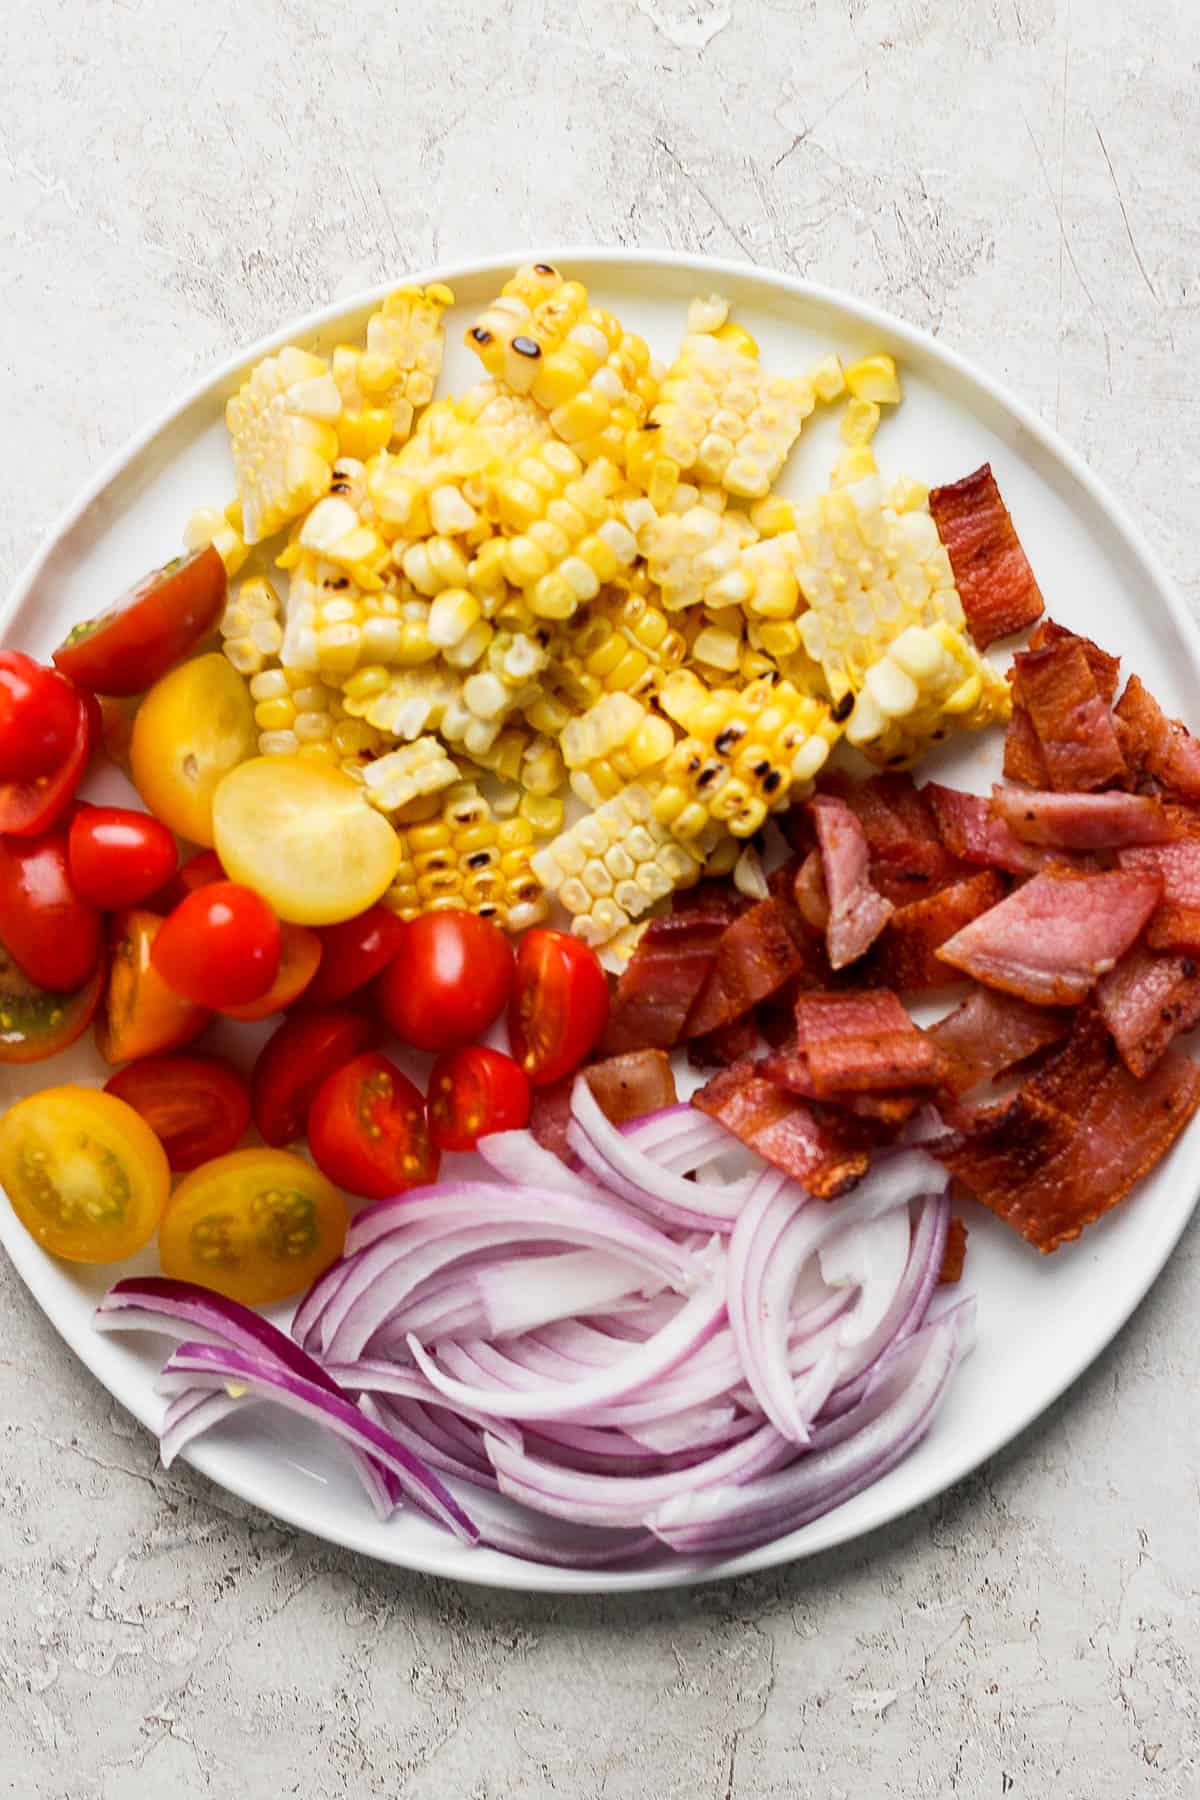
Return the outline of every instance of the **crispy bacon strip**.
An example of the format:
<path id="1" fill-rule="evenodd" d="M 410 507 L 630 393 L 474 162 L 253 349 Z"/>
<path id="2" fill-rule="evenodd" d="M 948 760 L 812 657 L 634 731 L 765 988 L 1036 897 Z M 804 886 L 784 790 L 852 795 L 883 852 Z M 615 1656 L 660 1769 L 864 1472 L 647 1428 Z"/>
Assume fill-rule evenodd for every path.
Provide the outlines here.
<path id="1" fill-rule="evenodd" d="M 949 558 L 971 633 L 981 650 L 996 639 L 1027 627 L 1044 611 L 1042 596 L 988 463 L 956 483 L 932 489 L 928 504 Z"/>
<path id="2" fill-rule="evenodd" d="M 1179 832 L 1167 809 L 1155 798 L 1116 791 L 1094 794 L 1060 793 L 994 784 L 991 801 L 994 812 L 1023 843 L 1067 851 L 1087 851 L 1168 842 Z"/>
<path id="3" fill-rule="evenodd" d="M 807 1104 L 789 1096 L 758 1074 L 752 1062 L 721 1071 L 691 1098 L 693 1104 L 723 1125 L 772 1165 L 783 1170 L 817 1198 L 832 1199 L 850 1189 L 866 1171 L 870 1161 L 868 1149 L 848 1145 L 828 1120 L 820 1120 Z"/>
<path id="4" fill-rule="evenodd" d="M 957 1214 L 949 1222 L 943 1258 L 938 1280 L 939 1285 L 954 1285 L 960 1280 L 964 1269 L 968 1235 L 968 1229 L 964 1221 Z"/>
<path id="5" fill-rule="evenodd" d="M 985 797 L 964 792 L 931 782 L 923 789 L 947 846 L 954 856 L 968 864 L 1015 873 L 1035 873 L 1052 861 L 1070 860 L 1022 842 L 993 810 L 991 801 Z"/>
<path id="6" fill-rule="evenodd" d="M 790 1050 L 765 1060 L 762 1071 L 790 1089 L 820 1099 L 840 1101 L 853 1094 L 891 1092 L 917 1087 L 940 1086 L 945 1069 L 939 1050 L 916 1026 L 894 993 L 881 989 L 855 992 L 801 993 L 796 1000 L 796 1035 Z"/>
<path id="7" fill-rule="evenodd" d="M 754 1055 L 759 1047 L 759 1031 L 754 1017 L 750 1016 L 727 1024 L 706 1035 L 691 1039 L 688 1044 L 688 1060 L 690 1065 L 697 1068 L 726 1067 Z"/>
<path id="8" fill-rule="evenodd" d="M 956 1009 L 928 1028 L 928 1034 L 949 1059 L 948 1083 L 959 1095 L 1011 1068 L 1068 1034 L 1072 1015 L 1052 1008 L 1032 1005 L 1025 1001 L 978 986 Z"/>
<path id="9" fill-rule="evenodd" d="M 684 1023 L 682 1035 L 688 1039 L 709 1034 L 745 1016 L 759 1002 L 766 999 L 804 971 L 810 960 L 808 949 L 793 927 L 791 911 L 782 899 L 772 896 L 754 905 L 727 926 L 718 943 L 711 969 Z"/>
<path id="10" fill-rule="evenodd" d="M 1162 901 L 1150 925 L 1147 940 L 1151 948 L 1177 950 L 1200 955 L 1200 838 L 1186 837 L 1172 843 L 1132 848 L 1122 851 L 1119 858 L 1122 869 L 1158 872 L 1162 881 Z"/>
<path id="11" fill-rule="evenodd" d="M 1098 691 L 1106 704 L 1111 705 L 1115 697 L 1119 676 L 1120 660 L 1104 650 L 1090 638 L 1074 632 L 1051 619 L 1045 618 L 1037 626 L 1030 638 L 1028 648 L 1034 650 L 1061 644 L 1071 644 L 1081 649 L 1092 672 Z"/>
<path id="12" fill-rule="evenodd" d="M 894 908 L 872 885 L 869 872 L 869 849 L 863 826 L 845 802 L 833 796 L 820 796 L 809 803 L 817 834 L 829 907 L 826 943 L 830 964 L 837 971 L 864 955 L 884 927 Z"/>
<path id="13" fill-rule="evenodd" d="M 999 875 L 991 871 L 982 871 L 923 899 L 896 909 L 874 953 L 871 978 L 902 992 L 917 992 L 942 987 L 958 978 L 937 955 L 937 951 L 963 928 L 998 904 L 1004 897 L 1004 886 Z"/>
<path id="14" fill-rule="evenodd" d="M 674 1076 L 668 1055 L 661 1049 L 644 1049 L 607 1058 L 588 1067 L 585 1071 L 586 1079 L 601 1109 L 615 1125 L 676 1104 L 677 1096 Z"/>
<path id="15" fill-rule="evenodd" d="M 1173 794 L 1185 800 L 1200 800 L 1200 741 L 1179 722 L 1169 718 L 1136 675 L 1131 675 L 1115 709 L 1118 736 L 1128 763 L 1137 775 L 1152 778 Z"/>
<path id="16" fill-rule="evenodd" d="M 956 860 L 944 843 L 924 790 L 917 789 L 908 773 L 885 772 L 857 783 L 836 772 L 824 778 L 822 792 L 843 800 L 859 820 L 868 844 L 871 882 L 886 898 L 900 907 L 954 880 L 960 872 Z"/>
<path id="17" fill-rule="evenodd" d="M 1045 787 L 1049 779 L 1046 761 L 1037 732 L 1028 711 L 1018 703 L 1014 703 L 1005 738 L 1003 765 L 1003 774 L 1007 780 L 1039 788 Z"/>
<path id="18" fill-rule="evenodd" d="M 1175 1036 L 1200 1022 L 1200 965 L 1188 955 L 1156 954 L 1139 943 L 1096 985 L 1096 1003 L 1126 1066 L 1135 1077 L 1142 1078 L 1157 1064 Z"/>
<path id="19" fill-rule="evenodd" d="M 620 1054 L 644 1048 L 671 1049 L 680 1039 L 685 1021 L 712 968 L 720 941 L 734 913 L 723 897 L 719 904 L 713 899 L 705 907 L 695 906 L 652 920 L 618 981 L 601 1047 L 605 1053 Z"/>
<path id="20" fill-rule="evenodd" d="M 1128 773 L 1109 707 L 1100 690 L 1081 641 L 1068 634 L 1013 657 L 1014 698 L 1027 712 L 1039 742 L 1045 766 L 1045 780 L 1039 784 L 1057 791 L 1089 791 L 1126 780 Z"/>

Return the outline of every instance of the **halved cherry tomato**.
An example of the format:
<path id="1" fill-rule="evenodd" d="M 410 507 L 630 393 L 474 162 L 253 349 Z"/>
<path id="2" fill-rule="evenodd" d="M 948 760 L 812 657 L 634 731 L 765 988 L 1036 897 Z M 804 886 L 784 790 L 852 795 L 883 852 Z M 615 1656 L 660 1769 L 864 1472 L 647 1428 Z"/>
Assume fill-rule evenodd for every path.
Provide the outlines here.
<path id="1" fill-rule="evenodd" d="M 378 1036 L 374 1022 L 365 1014 L 343 1007 L 317 1013 L 300 1013 L 287 1019 L 276 1031 L 260 1053 L 252 1074 L 252 1099 L 254 1123 L 266 1143 L 279 1148 L 303 1137 L 312 1100 L 325 1079 L 371 1046 Z"/>
<path id="2" fill-rule="evenodd" d="M 73 695 L 75 708 L 73 732 L 61 760 L 47 772 L 30 778 L 0 781 L 0 833 L 21 836 L 37 835 L 57 821 L 73 798 L 87 767 L 91 746 L 91 731 L 88 708 L 78 693 Z"/>
<path id="3" fill-rule="evenodd" d="M 75 627 L 53 655 L 55 665 L 82 686 L 102 695 L 128 696 L 144 691 L 189 653 L 214 628 L 226 602 L 227 576 L 220 554 L 210 546 L 174 561 L 146 576 L 115 603 L 108 611 Z"/>
<path id="4" fill-rule="evenodd" d="M 423 914 L 402 925 L 403 937 L 397 952 L 376 982 L 374 991 L 386 1022 L 403 1041 L 420 1049 L 439 1051 L 458 1047 L 476 1040 L 499 1015 L 509 995 L 515 975 L 511 943 L 495 925 L 463 910 Z"/>
<path id="5" fill-rule="evenodd" d="M 228 772 L 254 753 L 258 739 L 252 704 L 245 682 L 222 655 L 213 652 L 176 667 L 158 681 L 143 700 L 135 718 L 130 745 L 130 767 L 134 784 L 149 810 L 179 836 L 207 847 L 213 844 L 213 799 L 217 786 Z"/>
<path id="6" fill-rule="evenodd" d="M 168 916 L 154 942 L 152 958 L 156 970 L 174 991 L 197 1004 L 225 1008 L 259 1000 L 268 993 L 279 971 L 282 936 L 278 920 L 265 901 L 251 889 L 234 882 L 225 881 L 204 885 L 185 898 Z"/>
<path id="7" fill-rule="evenodd" d="M 480 1136 L 524 1127 L 529 1121 L 531 1102 L 530 1082 L 512 1058 L 494 1048 L 475 1045 L 439 1056 L 432 1070 L 427 1101 L 431 1141 L 441 1151 L 473 1151 Z"/>
<path id="8" fill-rule="evenodd" d="M 144 1059 L 125 1067 L 107 1081 L 104 1090 L 126 1102 L 145 1120 L 164 1147 L 172 1172 L 184 1172 L 233 1149 L 247 1131 L 251 1111 L 249 1089 L 244 1079 L 226 1061 L 211 1055 L 169 1055 Z"/>
<path id="9" fill-rule="evenodd" d="M 576 1069 L 599 1039 L 608 1016 L 609 998 L 606 974 L 592 949 L 573 936 L 552 930 L 535 929 L 524 934 L 517 953 L 515 986 L 508 1013 L 508 1032 L 513 1055 L 533 1085 L 546 1085 Z"/>
<path id="10" fill-rule="evenodd" d="M 267 1305 L 303 1290 L 337 1259 L 344 1246 L 348 1214 L 341 1194 L 310 1163 L 287 1151 L 256 1148 L 237 1151 L 206 1163 L 186 1177 L 172 1196 L 160 1225 L 158 1244 L 161 1269 L 168 1277 L 196 1282 L 245 1305 Z"/>
<path id="11" fill-rule="evenodd" d="M 386 1057 L 374 1052 L 360 1055 L 326 1078 L 316 1093 L 308 1117 L 309 1146 L 315 1162 L 328 1177 L 349 1192 L 376 1200 L 436 1179 L 441 1156 L 429 1140 L 422 1094 Z"/>
<path id="12" fill-rule="evenodd" d="M 102 938 L 102 919 L 96 907 L 76 894 L 68 873 L 68 834 L 60 825 L 34 838 L 0 838 L 0 937 L 25 975 L 39 987 L 66 994 L 85 982 L 99 960 Z"/>
<path id="13" fill-rule="evenodd" d="M 62 764 L 74 743 L 78 722 L 79 695 L 73 685 L 57 671 L 14 649 L 0 651 L 0 781 L 28 782 L 51 773 Z"/>
<path id="14" fill-rule="evenodd" d="M 152 946 L 165 921 L 158 915 L 143 909 L 129 909 L 113 916 L 109 940 L 109 980 L 104 1006 L 96 1022 L 96 1042 L 103 1058 L 113 1065 L 177 1048 L 199 1035 L 213 1017 L 210 1009 L 192 1004 L 172 990 L 154 968 L 151 959 Z"/>
<path id="15" fill-rule="evenodd" d="M 154 893 L 170 878 L 178 863 L 178 852 L 171 832 L 148 814 L 131 809 L 79 804 L 69 826 L 69 863 L 71 882 L 77 894 L 99 907 L 110 910 L 136 904 Z"/>
<path id="16" fill-rule="evenodd" d="M 319 972 L 323 954 L 320 936 L 308 927 L 286 924 L 280 927 L 280 946 L 278 972 L 270 988 L 260 999 L 242 1005 L 222 1007 L 218 1009 L 226 1016 L 242 1022 L 257 1022 L 285 1009 L 302 996 L 306 996 Z"/>
<path id="17" fill-rule="evenodd" d="M 321 929 L 320 935 L 323 951 L 320 969 L 304 996 L 304 1007 L 328 1006 L 354 992 L 376 976 L 395 956 L 404 940 L 405 925 L 386 906 L 374 905 L 356 917 Z"/>
<path id="18" fill-rule="evenodd" d="M 169 1170 L 164 1150 L 147 1124 L 120 1098 L 89 1088 L 62 1086 L 41 1091 L 11 1106 L 0 1121 L 0 1178 L 19 1219 L 39 1244 L 53 1254 L 78 1263 L 109 1263 L 129 1256 L 150 1238 L 159 1222 L 169 1191 Z"/>
<path id="19" fill-rule="evenodd" d="M 76 1041 L 94 1018 L 104 989 L 106 969 L 103 954 L 86 983 L 71 993 L 51 993 L 28 980 L 6 948 L 0 942 L 0 1063 L 24 1064 L 49 1059 Z"/>
<path id="20" fill-rule="evenodd" d="M 148 897 L 145 903 L 148 908 L 164 915 L 172 911 L 191 893 L 196 889 L 228 878 L 214 850 L 203 850 L 195 853 L 183 862 L 162 888 Z"/>

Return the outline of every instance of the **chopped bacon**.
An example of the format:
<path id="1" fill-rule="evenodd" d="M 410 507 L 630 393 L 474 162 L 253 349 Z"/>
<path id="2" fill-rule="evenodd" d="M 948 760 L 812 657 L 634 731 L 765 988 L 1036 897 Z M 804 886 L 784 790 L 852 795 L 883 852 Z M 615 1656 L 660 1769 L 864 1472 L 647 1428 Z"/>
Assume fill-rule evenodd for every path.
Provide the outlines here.
<path id="1" fill-rule="evenodd" d="M 1083 794 L 1033 790 L 998 784 L 993 786 L 992 807 L 998 816 L 1021 842 L 1070 851 L 1086 851 L 1167 842 L 1178 834 L 1167 809 L 1155 798 L 1116 791 Z"/>
<path id="2" fill-rule="evenodd" d="M 532 1088 L 529 1128 L 539 1144 L 569 1163 L 574 1163 L 574 1157 L 567 1140 L 567 1128 L 571 1120 L 571 1095 L 575 1078 L 573 1073 L 550 1084 Z"/>
<path id="3" fill-rule="evenodd" d="M 1037 732 L 1028 711 L 1018 703 L 1014 703 L 1006 733 L 1003 760 L 1003 774 L 1007 780 L 1022 783 L 1038 788 L 1044 787 L 1049 779 L 1046 761 Z"/>
<path id="4" fill-rule="evenodd" d="M 1100 1012 L 1129 1071 L 1140 1079 L 1154 1067 L 1176 1035 L 1200 1023 L 1200 968 L 1195 960 L 1185 955 L 1157 955 L 1139 943 L 1096 986 L 1096 1000 Z"/>
<path id="5" fill-rule="evenodd" d="M 770 997 L 805 968 L 810 954 L 792 925 L 791 910 L 782 899 L 770 897 L 754 905 L 727 926 L 718 943 L 712 966 L 682 1028 L 686 1039 L 706 1035 L 744 1016 L 759 1002 Z"/>
<path id="6" fill-rule="evenodd" d="M 1171 843 L 1126 849 L 1119 854 L 1121 869 L 1157 872 L 1162 879 L 1162 901 L 1151 923 L 1147 940 L 1151 948 L 1180 950 L 1200 954 L 1200 838 L 1188 837 Z"/>
<path id="7" fill-rule="evenodd" d="M 961 1279 L 964 1268 L 968 1236 L 968 1229 L 964 1221 L 957 1214 L 949 1222 L 945 1247 L 938 1281 L 938 1285 L 954 1285 Z"/>
<path id="8" fill-rule="evenodd" d="M 831 797 L 818 797 L 809 803 L 817 834 L 830 910 L 826 938 L 829 961 L 835 970 L 846 966 L 865 954 L 891 916 L 894 907 L 872 886 L 869 873 L 869 848 L 862 824 L 844 801 Z"/>
<path id="9" fill-rule="evenodd" d="M 1098 690 L 1105 703 L 1111 705 L 1115 697 L 1119 677 L 1120 659 L 1105 651 L 1091 639 L 1047 618 L 1040 622 L 1031 636 L 1028 647 L 1032 651 L 1055 645 L 1069 643 L 1081 649 L 1091 670 Z"/>
<path id="10" fill-rule="evenodd" d="M 972 921 L 987 912 L 1003 899 L 1005 890 L 999 874 L 983 870 L 928 897 L 896 909 L 874 953 L 871 978 L 905 993 L 940 988 L 959 978 L 937 956 L 938 949 Z"/>
<path id="11" fill-rule="evenodd" d="M 585 1069 L 586 1079 L 600 1108 L 615 1125 L 673 1105 L 677 1099 L 675 1081 L 669 1058 L 662 1049 L 645 1049 L 609 1057 Z"/>
<path id="12" fill-rule="evenodd" d="M 793 892 L 796 905 L 805 922 L 815 931 L 824 934 L 828 927 L 830 912 L 821 856 L 819 850 L 812 850 L 796 869 L 793 881 Z"/>
<path id="13" fill-rule="evenodd" d="M 956 1009 L 928 1028 L 928 1034 L 950 1060 L 948 1083 L 956 1093 L 962 1094 L 1011 1068 L 1066 1035 L 1071 1025 L 1070 1014 L 1034 1004 L 978 986 Z"/>
<path id="14" fill-rule="evenodd" d="M 619 1054 L 644 1048 L 670 1049 L 679 1041 L 685 1021 L 712 968 L 720 941 L 733 915 L 732 909 L 711 906 L 681 910 L 651 921 L 638 944 L 631 961 L 619 978 L 600 1048 L 604 1053 Z"/>
<path id="15" fill-rule="evenodd" d="M 796 1001 L 796 1037 L 790 1049 L 764 1061 L 763 1072 L 790 1089 L 819 1099 L 840 1100 L 851 1094 L 887 1092 L 940 1085 L 945 1070 L 939 1049 L 918 1029 L 895 994 L 885 989 L 851 992 L 801 993 Z"/>
<path id="16" fill-rule="evenodd" d="M 959 932 L 936 953 L 943 961 L 986 984 L 1039 1004 L 1073 1004 L 1083 998 L 1096 980 L 1114 966 L 1147 923 L 1161 892 L 1161 878 L 1153 871 L 1121 870 L 1089 875 L 1041 873 Z"/>
<path id="17" fill-rule="evenodd" d="M 925 792 L 916 788 L 909 774 L 885 772 L 858 783 L 836 773 L 826 777 L 821 790 L 846 802 L 861 824 L 869 848 L 871 881 L 885 897 L 900 906 L 918 898 L 957 878 L 957 860 L 944 844 Z"/>
<path id="18" fill-rule="evenodd" d="M 1043 612 L 1043 598 L 988 463 L 957 482 L 931 490 L 929 508 L 947 552 L 973 639 L 983 649 L 996 639 L 1027 627 Z"/>
<path id="19" fill-rule="evenodd" d="M 1016 873 L 1035 873 L 1052 860 L 1064 860 L 1020 841 L 1004 821 L 993 812 L 991 801 L 985 797 L 961 791 L 930 782 L 922 791 L 927 796 L 945 843 L 954 856 L 969 864 Z"/>
<path id="20" fill-rule="evenodd" d="M 1118 735 L 1127 760 L 1136 774 L 1151 777 L 1172 793 L 1187 800 L 1200 800 L 1200 741 L 1179 722 L 1169 718 L 1136 675 L 1131 675 L 1115 708 Z"/>
<path id="21" fill-rule="evenodd" d="M 794 1031 L 794 1012 L 796 997 L 803 989 L 828 986 L 833 980 L 832 971 L 826 968 L 825 979 L 813 982 L 807 979 L 795 980 L 756 1008 L 755 1016 L 760 1033 L 769 1045 L 778 1048 L 791 1041 Z"/>
<path id="22" fill-rule="evenodd" d="M 865 1174 L 870 1158 L 866 1148 L 849 1144 L 834 1122 L 821 1118 L 804 1102 L 789 1096 L 759 1075 L 753 1062 L 722 1070 L 692 1096 L 692 1104 L 721 1122 L 734 1135 L 819 1198 L 832 1199 L 850 1189 Z"/>
<path id="23" fill-rule="evenodd" d="M 731 1022 L 705 1035 L 691 1039 L 688 1044 L 688 1061 L 695 1068 L 726 1067 L 753 1055 L 759 1047 L 759 1030 L 753 1016 Z"/>
<path id="24" fill-rule="evenodd" d="M 1101 692 L 1081 640 L 1069 633 L 1014 657 L 1012 677 L 1015 701 L 1027 711 L 1043 755 L 1046 777 L 1037 784 L 1059 791 L 1091 790 L 1125 780 L 1128 772 L 1107 702 Z"/>

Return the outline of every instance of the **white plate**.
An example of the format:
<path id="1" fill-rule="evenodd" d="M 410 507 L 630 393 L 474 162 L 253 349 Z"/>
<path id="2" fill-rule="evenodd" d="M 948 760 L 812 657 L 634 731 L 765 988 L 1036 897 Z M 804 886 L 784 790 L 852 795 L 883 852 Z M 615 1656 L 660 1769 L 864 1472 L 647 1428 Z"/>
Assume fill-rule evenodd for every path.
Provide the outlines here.
<path id="1" fill-rule="evenodd" d="M 1042 1258 L 979 1208 L 972 1211 L 968 1285 L 979 1297 L 980 1339 L 925 1443 L 886 1478 L 830 1516 L 777 1543 L 717 1566 L 669 1559 L 630 1574 L 560 1571 L 464 1548 L 412 1514 L 378 1523 L 336 1451 L 273 1409 L 257 1408 L 196 1446 L 188 1458 L 213 1481 L 295 1526 L 382 1560 L 443 1576 L 518 1589 L 589 1591 L 665 1587 L 763 1569 L 856 1537 L 938 1494 L 1000 1448 L 1054 1400 L 1110 1341 L 1154 1281 L 1192 1212 L 1200 1177 L 1200 1124 L 1196 1125 L 1129 1202 L 1052 1258 Z M 1136 530 L 1072 452 L 1023 405 L 931 338 L 866 305 L 794 280 L 723 263 L 663 253 L 549 252 L 664 355 L 677 344 L 688 298 L 715 289 L 729 296 L 771 368 L 804 369 L 819 351 L 892 350 L 902 367 L 906 400 L 876 440 L 881 467 L 932 483 L 955 479 L 990 459 L 1054 617 L 1121 653 L 1173 715 L 1194 715 L 1200 647 L 1195 627 Z M 44 655 L 76 620 L 95 613 L 147 567 L 174 554 L 189 513 L 233 491 L 221 410 L 243 367 L 285 341 L 328 347 L 361 325 L 377 294 L 292 324 L 230 365 L 164 415 L 109 466 L 56 530 L 20 580 L 2 616 L 4 641 Z M 33 1294 L 67 1342 L 115 1397 L 152 1430 L 162 1417 L 154 1382 L 163 1341 L 94 1333 L 90 1312 L 108 1281 L 46 1258 L 1 1204 L 0 1237 Z M 519 257 L 414 276 L 451 282 L 460 300 L 450 323 L 444 391 L 471 378 L 475 361 L 461 344 L 462 328 Z M 106 1071 L 88 1043 L 53 1066 L 4 1072 L 4 1101 L 56 1079 L 102 1080 Z M 998 732 L 943 757 L 938 768 L 962 784 L 982 790 L 998 770 Z M 823 483 L 835 440 L 807 432 L 784 485 L 794 490 Z"/>

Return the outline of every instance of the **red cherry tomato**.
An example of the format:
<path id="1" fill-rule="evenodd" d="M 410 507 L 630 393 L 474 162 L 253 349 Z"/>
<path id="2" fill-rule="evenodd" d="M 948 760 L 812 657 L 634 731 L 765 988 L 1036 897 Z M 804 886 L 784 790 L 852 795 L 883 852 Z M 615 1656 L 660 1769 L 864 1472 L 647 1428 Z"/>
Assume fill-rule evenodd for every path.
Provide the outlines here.
<path id="1" fill-rule="evenodd" d="M 23 973 L 39 987 L 56 992 L 71 992 L 86 981 L 99 960 L 103 927 L 99 910 L 76 893 L 69 878 L 67 832 L 58 826 L 36 838 L 0 838 L 0 936 Z"/>
<path id="2" fill-rule="evenodd" d="M 105 986 L 105 962 L 102 955 L 87 983 L 70 994 L 52 993 L 27 980 L 5 946 L 0 942 L 0 1063 L 24 1064 L 49 1059 L 76 1041 L 94 1018 Z"/>
<path id="3" fill-rule="evenodd" d="M 431 1141 L 441 1151 L 473 1151 L 480 1136 L 525 1127 L 530 1117 L 531 1091 L 529 1080 L 511 1057 L 488 1046 L 471 1046 L 444 1054 L 434 1063 L 427 1100 Z"/>
<path id="4" fill-rule="evenodd" d="M 514 980 L 514 961 L 511 943 L 495 925 L 463 910 L 424 914 L 404 924 L 399 951 L 376 981 L 375 994 L 386 1022 L 401 1040 L 423 1050 L 442 1051 L 473 1042 L 485 1032 L 503 1009 Z"/>
<path id="5" fill-rule="evenodd" d="M 435 1180 L 441 1157 L 429 1140 L 422 1094 L 386 1057 L 371 1051 L 356 1058 L 325 1079 L 315 1095 L 308 1116 L 309 1145 L 314 1161 L 328 1179 L 350 1192 L 374 1200 Z"/>
<path id="6" fill-rule="evenodd" d="M 319 934 L 311 928 L 285 923 L 280 926 L 280 950 L 278 972 L 270 989 L 258 1000 L 239 1006 L 227 1006 L 220 1009 L 224 1015 L 242 1022 L 257 1022 L 285 1009 L 307 992 L 319 970 L 322 957 L 322 946 Z"/>
<path id="7" fill-rule="evenodd" d="M 79 697 L 73 685 L 61 674 L 17 650 L 0 650 L 0 781 L 28 782 L 52 772 L 62 764 L 72 747 L 77 730 Z"/>
<path id="8" fill-rule="evenodd" d="M 404 940 L 405 925 L 385 906 L 376 904 L 354 918 L 319 929 L 323 950 L 320 968 L 305 995 L 305 1007 L 323 1007 L 345 998 L 376 976 L 395 956 Z"/>
<path id="9" fill-rule="evenodd" d="M 76 626 L 52 656 L 57 667 L 81 686 L 103 695 L 126 696 L 142 693 L 183 658 L 213 629 L 226 603 L 227 575 L 219 553 L 210 546 L 187 557 L 177 559 L 145 577 L 104 614 Z"/>
<path id="10" fill-rule="evenodd" d="M 113 916 L 109 936 L 109 978 L 103 1009 L 96 1021 L 96 1041 L 102 1057 L 113 1065 L 171 1050 L 192 1040 L 203 1031 L 213 1015 L 209 1009 L 192 1004 L 169 987 L 151 964 L 152 947 L 165 922 L 159 915 L 144 909 L 128 909 Z"/>
<path id="11" fill-rule="evenodd" d="M 126 1102 L 146 1121 L 162 1144 L 173 1172 L 185 1172 L 236 1147 L 249 1125 L 251 1108 L 247 1083 L 226 1061 L 210 1055 L 179 1055 L 148 1058 L 125 1067 L 107 1081 L 105 1090 Z"/>
<path id="12" fill-rule="evenodd" d="M 159 889 L 173 874 L 179 858 L 173 835 L 151 815 L 131 809 L 79 804 L 69 827 L 69 862 L 72 883 L 77 893 L 97 906 L 110 910 L 137 904 Z"/>
<path id="13" fill-rule="evenodd" d="M 595 953 L 578 939 L 554 930 L 535 929 L 526 933 L 518 949 L 515 986 L 509 1008 L 508 1031 L 513 1055 L 533 1085 L 546 1085 L 575 1070 L 600 1038 L 610 1009 L 607 979 Z"/>
<path id="14" fill-rule="evenodd" d="M 7 835 L 32 836 L 45 830 L 59 819 L 72 799 L 86 770 L 92 746 L 92 731 L 88 708 L 80 695 L 72 691 L 74 723 L 69 743 L 60 761 L 47 772 L 27 779 L 0 780 L 0 832 Z"/>
<path id="15" fill-rule="evenodd" d="M 279 922 L 265 901 L 251 889 L 230 881 L 207 884 L 186 897 L 166 919 L 153 945 L 152 958 L 155 969 L 174 991 L 194 1003 L 218 1008 L 241 1005 L 260 999 L 273 985 L 279 969 L 281 937 Z"/>
<path id="16" fill-rule="evenodd" d="M 272 1035 L 258 1057 L 252 1076 L 253 1123 L 267 1144 L 278 1149 L 303 1137 L 309 1109 L 319 1086 L 335 1071 L 370 1047 L 377 1038 L 376 1027 L 367 1015 L 342 1006 L 317 1013 L 299 1013 L 288 1018 Z"/>
<path id="17" fill-rule="evenodd" d="M 228 879 L 215 851 L 207 849 L 196 852 L 182 863 L 161 888 L 147 898 L 145 903 L 148 908 L 165 915 L 172 911 L 189 895 L 201 887 Z"/>

